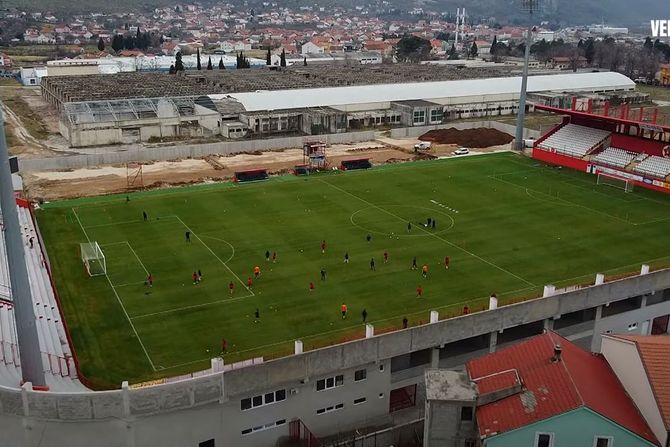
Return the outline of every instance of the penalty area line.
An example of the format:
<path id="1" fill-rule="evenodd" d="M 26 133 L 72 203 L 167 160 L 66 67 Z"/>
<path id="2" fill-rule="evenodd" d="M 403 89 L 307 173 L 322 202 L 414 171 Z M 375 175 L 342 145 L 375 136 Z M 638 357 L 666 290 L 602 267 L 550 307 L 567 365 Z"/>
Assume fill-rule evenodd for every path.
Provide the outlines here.
<path id="1" fill-rule="evenodd" d="M 127 311 L 120 297 L 110 279 L 107 273 L 105 271 L 105 276 L 118 302 L 130 325 L 132 330 L 142 349 L 153 371 L 157 371 L 155 366 L 151 358 L 134 325 L 131 320 Z M 71 208 L 76 219 L 80 227 L 86 238 L 89 243 L 91 242 L 89 237 L 81 222 L 81 221 L 74 207 Z"/>
<path id="2" fill-rule="evenodd" d="M 151 317 L 154 316 L 161 315 L 178 312 L 191 309 L 209 306 L 213 305 L 229 303 L 238 301 L 253 297 L 256 295 L 251 294 L 243 296 L 213 301 L 204 303 L 197 304 L 164 310 L 151 313 L 137 315 L 129 318 L 133 320 Z"/>

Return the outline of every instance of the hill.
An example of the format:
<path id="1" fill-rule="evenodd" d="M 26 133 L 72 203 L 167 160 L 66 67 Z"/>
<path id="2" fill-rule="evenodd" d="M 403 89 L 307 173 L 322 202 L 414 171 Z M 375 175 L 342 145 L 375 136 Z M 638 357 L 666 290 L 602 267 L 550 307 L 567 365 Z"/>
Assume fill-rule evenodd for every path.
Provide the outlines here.
<path id="1" fill-rule="evenodd" d="M 544 0 L 541 18 L 558 24 L 588 24 L 604 22 L 615 25 L 641 26 L 652 18 L 663 18 L 667 12 L 666 2 L 662 0 L 638 0 L 632 8 L 630 0 Z M 388 2 L 401 14 L 415 7 L 421 7 L 426 10 L 455 12 L 456 8 L 466 6 L 471 18 L 494 18 L 501 23 L 511 23 L 523 21 L 524 17 L 519 11 L 520 0 L 471 0 L 467 3 L 460 0 L 416 0 L 408 2 L 396 0 Z M 119 0 L 112 3 L 101 0 L 5 0 L 6 6 L 35 10 L 77 11 L 83 12 L 94 11 L 112 12 L 148 10 L 157 7 L 179 4 L 178 0 Z M 284 0 L 278 3 L 294 8 L 304 5 L 337 6 L 356 6 L 361 4 L 353 0 L 334 1 L 330 0 L 317 0 L 313 3 L 302 0 Z M 262 4 L 261 0 L 244 1 L 244 7 L 250 8 Z M 218 0 L 200 0 L 202 4 L 217 4 Z M 242 3 L 234 1 L 230 3 Z"/>

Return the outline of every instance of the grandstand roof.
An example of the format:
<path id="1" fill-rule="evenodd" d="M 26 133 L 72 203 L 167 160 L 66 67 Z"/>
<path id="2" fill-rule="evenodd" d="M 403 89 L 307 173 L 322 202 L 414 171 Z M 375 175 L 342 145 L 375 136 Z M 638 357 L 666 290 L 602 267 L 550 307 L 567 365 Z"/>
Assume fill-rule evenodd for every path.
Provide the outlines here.
<path id="1" fill-rule="evenodd" d="M 324 106 L 340 106 L 371 103 L 381 103 L 393 101 L 420 100 L 428 100 L 440 98 L 453 98 L 474 96 L 515 95 L 520 91 L 521 77 L 503 77 L 501 78 L 475 79 L 397 84 L 363 85 L 353 86 L 284 90 L 209 95 L 214 99 L 233 98 L 241 102 L 247 111 L 305 108 Z M 557 91 L 582 91 L 627 90 L 634 88 L 634 82 L 622 74 L 611 72 L 599 72 L 595 73 L 579 73 L 533 76 L 528 79 L 528 92 Z"/>

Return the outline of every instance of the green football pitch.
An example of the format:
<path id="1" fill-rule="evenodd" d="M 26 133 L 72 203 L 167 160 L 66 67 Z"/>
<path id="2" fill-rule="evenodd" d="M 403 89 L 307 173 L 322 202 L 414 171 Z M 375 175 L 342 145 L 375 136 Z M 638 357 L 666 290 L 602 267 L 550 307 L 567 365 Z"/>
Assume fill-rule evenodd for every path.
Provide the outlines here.
<path id="1" fill-rule="evenodd" d="M 411 325 L 426 322 L 432 309 L 444 316 L 459 314 L 466 305 L 475 312 L 483 308 L 494 291 L 503 303 L 537 295 L 548 282 L 558 287 L 592 281 L 597 271 L 612 275 L 635 271 L 644 262 L 656 267 L 669 263 L 670 196 L 639 189 L 628 193 L 611 186 L 597 185 L 595 176 L 547 166 L 522 156 L 508 153 L 382 166 L 368 171 L 337 172 L 304 177 L 282 176 L 260 183 L 241 184 L 223 183 L 137 193 L 58 202 L 44 205 L 36 214 L 50 259 L 55 281 L 83 374 L 102 387 L 118 387 L 122 380 L 141 381 L 208 368 L 210 358 L 221 353 L 221 339 L 227 339 L 226 363 L 263 356 L 267 358 L 292 352 L 294 339 L 302 339 L 307 350 L 363 335 L 362 310 L 378 331 L 400 328 L 405 316 Z M 97 241 L 105 255 L 107 275 L 89 277 L 81 261 L 80 242 Z M 250 289 L 245 286 L 256 265 L 263 271 Z M 201 269 L 202 281 L 194 286 L 191 273 Z M 349 316 L 342 320 L 340 304 L 347 303 Z M 276 263 L 265 259 L 266 251 L 277 253 Z M 428 217 L 436 220 L 435 228 L 423 226 Z M 153 288 L 144 284 L 148 273 L 154 277 Z M 420 271 L 423 264 L 430 266 L 426 279 Z M 450 256 L 450 269 L 444 269 L 444 256 Z M 419 269 L 411 270 L 412 258 L 416 256 Z M 422 298 L 416 298 L 419 285 L 424 289 Z M 384 250 L 389 252 L 388 264 L 383 261 Z M 376 270 L 369 268 L 374 257 Z"/>

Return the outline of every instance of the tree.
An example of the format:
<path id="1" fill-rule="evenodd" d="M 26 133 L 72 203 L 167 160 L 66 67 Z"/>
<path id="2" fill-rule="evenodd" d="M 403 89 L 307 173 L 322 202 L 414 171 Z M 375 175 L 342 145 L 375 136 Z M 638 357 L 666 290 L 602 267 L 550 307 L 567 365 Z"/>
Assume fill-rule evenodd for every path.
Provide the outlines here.
<path id="1" fill-rule="evenodd" d="M 114 51 L 119 52 L 122 48 L 123 50 L 124 42 L 123 36 L 119 34 L 115 34 L 112 40 L 112 44 L 111 45 Z"/>
<path id="2" fill-rule="evenodd" d="M 237 62 L 236 66 L 239 70 L 240 69 L 250 68 L 250 64 L 248 60 L 244 55 L 242 51 L 241 53 L 237 54 Z"/>
<path id="3" fill-rule="evenodd" d="M 303 65 L 306 66 L 307 66 L 307 62 L 306 55 L 303 60 Z"/>
<path id="4" fill-rule="evenodd" d="M 648 35 L 646 38 L 643 46 L 647 52 L 651 52 L 653 50 L 654 46 L 652 41 L 650 37 Z"/>
<path id="5" fill-rule="evenodd" d="M 399 40 L 396 47 L 396 57 L 399 61 L 406 62 L 418 62 L 422 60 L 428 59 L 432 48 L 429 41 L 420 37 L 412 35 L 406 35 Z"/>
<path id="6" fill-rule="evenodd" d="M 213 68 L 212 64 L 211 55 L 208 60 L 207 69 L 208 70 L 212 70 Z"/>
<path id="7" fill-rule="evenodd" d="M 266 60 L 266 65 L 269 66 L 272 64 L 271 59 L 271 52 L 270 48 L 267 49 Z"/>
<path id="8" fill-rule="evenodd" d="M 220 70 L 225 69 L 225 67 L 222 57 L 221 57 L 219 62 L 218 67 Z"/>
<path id="9" fill-rule="evenodd" d="M 100 52 L 101 50 L 101 52 L 105 50 L 105 43 L 102 37 L 100 37 L 98 41 L 98 43 L 97 47 Z"/>
<path id="10" fill-rule="evenodd" d="M 593 38 L 589 38 L 584 44 L 583 47 L 584 52 L 584 56 L 587 60 L 587 62 L 589 65 L 593 63 L 594 58 L 595 54 L 595 42 Z"/>
<path id="11" fill-rule="evenodd" d="M 459 58 L 457 51 L 455 47 L 455 44 L 452 43 L 452 45 L 448 53 L 448 60 L 458 60 Z"/>
<path id="12" fill-rule="evenodd" d="M 199 48 L 197 48 L 196 60 L 197 62 L 197 70 L 201 70 L 202 66 L 201 65 L 201 60 L 199 50 Z"/>
<path id="13" fill-rule="evenodd" d="M 175 66 L 176 65 L 172 64 L 169 69 L 169 74 L 175 74 L 176 72 Z"/>
<path id="14" fill-rule="evenodd" d="M 435 39 L 443 41 L 447 41 L 450 39 L 450 35 L 449 33 L 440 31 L 435 35 Z"/>
<path id="15" fill-rule="evenodd" d="M 280 56 L 280 66 L 282 67 L 286 67 L 286 58 L 285 51 L 286 50 L 282 49 L 282 52 Z"/>
<path id="16" fill-rule="evenodd" d="M 175 58 L 175 72 L 184 71 L 184 66 L 182 60 L 182 54 L 181 52 L 177 52 Z"/>
<path id="17" fill-rule="evenodd" d="M 478 48 L 476 42 L 473 42 L 469 52 L 470 57 L 472 57 L 474 58 L 478 56 Z"/>

